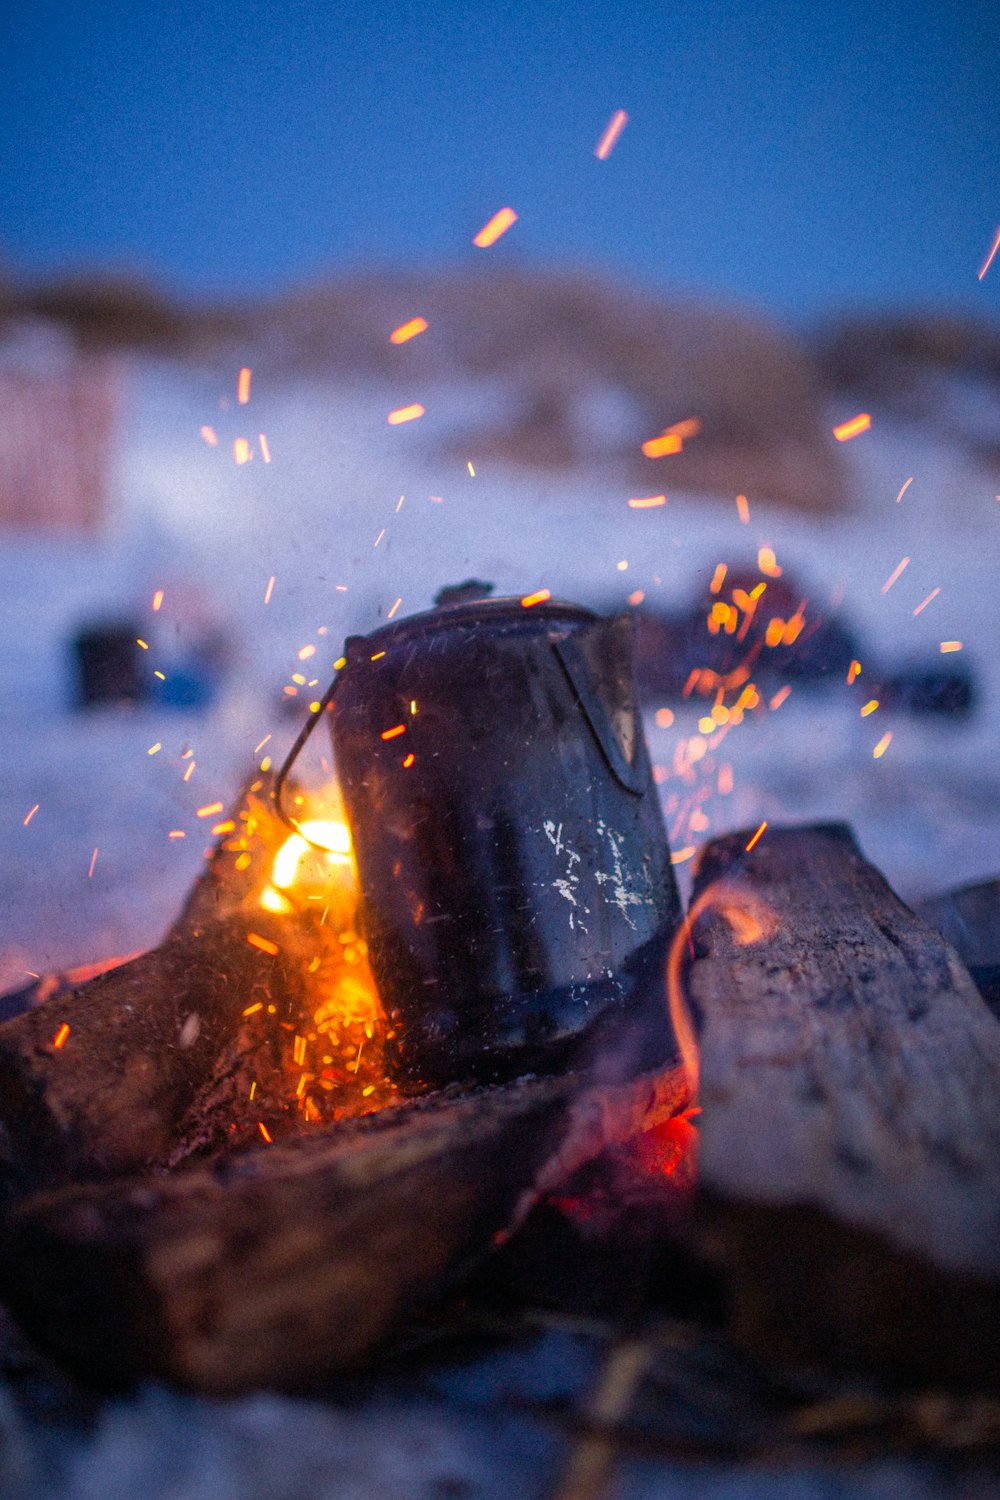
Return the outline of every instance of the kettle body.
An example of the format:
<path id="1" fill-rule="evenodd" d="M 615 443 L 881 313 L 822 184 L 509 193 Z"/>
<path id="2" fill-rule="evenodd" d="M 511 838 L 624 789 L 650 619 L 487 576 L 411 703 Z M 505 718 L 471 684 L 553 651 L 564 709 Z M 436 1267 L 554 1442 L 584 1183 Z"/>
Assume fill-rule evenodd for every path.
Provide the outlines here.
<path id="1" fill-rule="evenodd" d="M 517 599 L 493 599 L 433 609 L 347 642 L 330 714 L 334 753 L 358 865 L 361 926 L 392 1035 L 390 1065 L 410 1079 L 436 1085 L 461 1079 L 488 1081 L 551 1068 L 579 1056 L 583 1041 L 627 1021 L 641 991 L 656 993 L 657 1023 L 668 1029 L 662 998 L 663 959 L 681 913 L 658 797 L 653 783 L 631 671 L 632 619 L 625 615 L 606 619 L 556 600 L 525 609 Z"/>

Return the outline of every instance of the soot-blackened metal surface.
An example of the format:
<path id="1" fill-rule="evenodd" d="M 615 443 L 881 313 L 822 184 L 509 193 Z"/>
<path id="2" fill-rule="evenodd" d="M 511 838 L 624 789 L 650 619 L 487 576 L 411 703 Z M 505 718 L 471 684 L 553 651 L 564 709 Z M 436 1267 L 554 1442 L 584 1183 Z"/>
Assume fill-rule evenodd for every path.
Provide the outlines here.
<path id="1" fill-rule="evenodd" d="M 552 602 L 525 610 L 517 600 L 492 600 L 437 609 L 348 642 L 331 716 L 334 747 L 359 869 L 363 926 L 377 983 L 394 1028 L 398 1068 L 431 1084 L 466 1077 L 495 1078 L 555 1065 L 599 1024 L 614 1033 L 651 994 L 660 1005 L 665 948 L 680 919 L 680 906 L 638 710 L 631 669 L 632 621 L 626 616 L 604 620 L 579 607 Z M 666 1029 L 660 1009 L 655 1020 L 661 1039 Z"/>

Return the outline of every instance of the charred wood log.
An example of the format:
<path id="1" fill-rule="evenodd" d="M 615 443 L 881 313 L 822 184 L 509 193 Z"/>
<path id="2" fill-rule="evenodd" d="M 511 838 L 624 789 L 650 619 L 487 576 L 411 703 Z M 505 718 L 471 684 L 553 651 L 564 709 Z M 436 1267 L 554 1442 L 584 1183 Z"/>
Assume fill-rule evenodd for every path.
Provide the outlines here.
<path id="1" fill-rule="evenodd" d="M 993 1013 L 1000 1018 L 1000 876 L 990 880 L 965 886 L 921 902 L 917 908 L 918 914 L 953 945 Z"/>
<path id="2" fill-rule="evenodd" d="M 58 998 L 0 1026 L 0 1178 L 6 1198 L 46 1185 L 140 1171 L 167 1160 L 177 1146 L 177 1124 L 228 1053 L 238 1069 L 242 1012 L 258 1000 L 294 1017 L 301 1004 L 305 965 L 289 938 L 289 930 L 260 913 L 247 917 L 237 914 L 206 926 L 181 928 L 161 946 L 105 973 Z"/>
<path id="3" fill-rule="evenodd" d="M 702 1106 L 697 1198 L 700 1243 L 723 1274 L 736 1332 L 745 1345 L 764 1356 L 867 1367 L 907 1378 L 997 1382 L 1000 1370 L 1000 1029 L 953 950 L 898 900 L 879 873 L 864 861 L 847 827 L 834 825 L 768 831 L 748 854 L 743 833 L 709 844 L 697 868 L 692 912 L 695 958 L 689 972 L 689 992 L 699 1028 Z"/>
<path id="4" fill-rule="evenodd" d="M 407 1310 L 430 1300 L 501 1239 L 543 1192 L 605 1148 L 683 1109 L 687 1096 L 683 1075 L 675 1069 L 612 1086 L 581 1075 L 522 1081 L 465 1094 L 447 1091 L 310 1135 L 168 1177 L 35 1195 L 11 1214 L 0 1239 L 0 1293 L 38 1345 L 89 1382 L 115 1386 L 154 1374 L 209 1392 L 316 1386 L 369 1351 Z"/>

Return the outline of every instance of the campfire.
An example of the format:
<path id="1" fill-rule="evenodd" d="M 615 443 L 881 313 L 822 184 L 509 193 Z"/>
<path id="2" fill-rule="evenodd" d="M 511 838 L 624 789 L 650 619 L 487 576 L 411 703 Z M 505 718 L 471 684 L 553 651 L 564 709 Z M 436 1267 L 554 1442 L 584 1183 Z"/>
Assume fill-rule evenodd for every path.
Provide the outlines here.
<path id="1" fill-rule="evenodd" d="M 454 604 L 346 643 L 342 676 L 318 703 L 281 773 L 255 776 L 221 824 L 212 856 L 162 945 L 30 1008 L 0 1028 L 3 1141 L 3 1295 L 37 1344 L 92 1383 L 120 1386 L 150 1373 L 212 1392 L 317 1384 L 375 1354 L 417 1313 L 462 1290 L 472 1269 L 522 1288 L 528 1264 L 532 1299 L 573 1297 L 573 1277 L 553 1295 L 553 1260 L 572 1234 L 589 1299 L 596 1272 L 640 1300 L 663 1291 L 632 1277 L 668 1245 L 691 1295 L 726 1305 L 732 1339 L 756 1356 L 882 1372 L 904 1380 L 997 1381 L 996 1343 L 976 1336 L 1000 1296 L 1000 1029 L 953 950 L 898 900 L 842 825 L 755 829 L 713 841 L 698 856 L 690 908 L 682 917 L 630 675 L 630 624 L 534 596 Z M 340 776 L 315 792 L 289 779 L 301 741 L 328 721 Z"/>

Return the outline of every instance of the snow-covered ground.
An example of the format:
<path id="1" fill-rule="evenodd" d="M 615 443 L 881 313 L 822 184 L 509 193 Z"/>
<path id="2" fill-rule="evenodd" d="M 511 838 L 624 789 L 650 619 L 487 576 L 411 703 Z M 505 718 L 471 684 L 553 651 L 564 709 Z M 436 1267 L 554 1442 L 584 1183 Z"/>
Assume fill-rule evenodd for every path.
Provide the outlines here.
<path id="1" fill-rule="evenodd" d="M 0 709 L 3 725 L 0 989 L 32 971 L 134 950 L 156 941 L 198 868 L 208 839 L 198 808 L 232 798 L 255 758 L 284 749 L 298 724 L 280 706 L 293 672 L 325 687 L 345 633 L 373 629 L 401 598 L 396 617 L 428 606 L 440 585 L 476 576 L 518 595 L 538 588 L 608 609 L 638 590 L 673 607 L 706 583 L 717 563 L 751 561 L 763 543 L 808 587 L 817 610 L 836 601 L 883 660 L 938 656 L 941 640 L 960 639 L 980 678 L 980 707 L 967 723 L 875 714 L 862 721 L 854 694 L 792 695 L 777 711 L 747 718 L 705 757 L 699 776 L 732 765 L 733 791 L 705 799 L 696 829 L 686 823 L 673 840 L 675 849 L 765 818 L 847 817 L 864 847 L 905 897 L 995 873 L 1000 863 L 1000 674 L 994 584 L 1000 513 L 993 478 L 942 437 L 881 422 L 843 449 L 853 479 L 851 512 L 818 520 L 752 502 L 749 526 L 741 524 L 732 495 L 713 502 L 672 492 L 668 459 L 650 467 L 649 492 L 666 489 L 667 506 L 630 510 L 626 481 L 599 470 L 562 476 L 468 465 L 463 455 L 441 456 L 477 408 L 497 409 L 506 394 L 487 386 L 412 391 L 290 382 L 272 387 L 259 360 L 249 406 L 237 405 L 235 377 L 141 360 L 130 368 L 111 526 L 100 542 L 6 535 L 0 548 Z M 204 711 L 149 707 L 81 713 L 71 710 L 67 640 L 83 620 L 125 612 L 149 641 L 149 665 L 170 672 L 197 631 L 220 626 L 233 644 L 233 660 L 220 697 Z M 688 791 L 673 775 L 677 745 L 696 733 L 697 711 L 683 711 L 668 729 L 647 725 L 665 802 Z M 422 420 L 390 428 L 388 409 L 418 398 L 428 408 Z M 233 440 L 242 436 L 253 446 L 251 462 L 234 464 Z M 887 595 L 880 588 L 905 555 L 912 561 Z M 871 750 L 888 728 L 894 738 L 878 761 Z M 936 587 L 941 593 L 915 618 L 912 610 Z M 213 448 L 198 433 L 205 424 L 218 434 Z M 317 652 L 303 665 L 296 653 L 310 643 Z M 159 614 L 150 608 L 157 589 L 165 591 Z M 271 461 L 263 462 L 259 433 L 265 433 Z"/>

